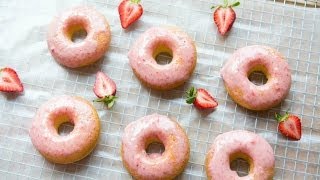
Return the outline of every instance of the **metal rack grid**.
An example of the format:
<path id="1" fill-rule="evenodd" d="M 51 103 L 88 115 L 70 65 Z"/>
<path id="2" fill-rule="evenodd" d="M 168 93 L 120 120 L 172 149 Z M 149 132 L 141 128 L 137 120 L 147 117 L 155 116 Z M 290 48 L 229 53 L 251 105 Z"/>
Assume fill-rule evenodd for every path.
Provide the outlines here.
<path id="1" fill-rule="evenodd" d="M 316 8 L 309 8 L 309 3 L 300 4 L 298 0 L 292 4 L 287 1 L 280 3 L 276 1 L 243 0 L 240 7 L 236 9 L 237 19 L 227 39 L 219 36 L 213 23 L 210 9 L 212 2 L 208 0 L 171 0 L 165 1 L 143 0 L 145 12 L 140 21 L 127 30 L 121 29 L 116 9 L 118 2 L 113 0 L 78 0 L 66 2 L 58 1 L 35 1 L 5 0 L 0 2 L 0 24 L 4 26 L 0 31 L 3 36 L 0 40 L 0 66 L 8 65 L 17 69 L 25 86 L 25 92 L 21 95 L 0 94 L 0 177 L 7 179 L 131 179 L 122 165 L 119 151 L 121 136 L 124 128 L 128 123 L 148 114 L 156 112 L 176 118 L 185 129 L 190 140 L 191 148 L 191 156 L 186 171 L 176 179 L 206 179 L 204 164 L 205 155 L 214 139 L 218 134 L 236 129 L 245 129 L 260 134 L 270 143 L 274 150 L 276 159 L 276 168 L 275 179 L 320 179 L 320 31 L 320 10 Z M 70 165 L 52 164 L 42 158 L 32 145 L 28 133 L 33 115 L 41 104 L 53 96 L 63 94 L 82 96 L 89 100 L 95 99 L 92 90 L 95 73 L 99 70 L 103 70 L 117 82 L 119 99 L 112 111 L 99 104 L 95 104 L 101 119 L 102 128 L 100 141 L 93 153 L 86 158 Z M 279 106 L 263 112 L 253 112 L 236 105 L 226 93 L 219 71 L 226 59 L 238 48 L 254 44 L 263 44 L 276 48 L 287 58 L 292 70 L 293 81 L 289 96 Z M 133 41 L 149 27 L 164 24 L 177 25 L 186 31 L 196 42 L 198 54 L 198 63 L 192 78 L 184 85 L 176 89 L 165 92 L 155 91 L 142 86 L 133 74 L 126 55 Z M 77 69 L 68 69 L 58 65 L 47 50 L 45 36 L 47 24 L 57 12 L 77 3 L 93 5 L 106 16 L 110 23 L 112 32 L 111 47 L 102 60 L 88 67 Z M 183 96 L 186 89 L 192 85 L 207 88 L 214 94 L 219 103 L 217 110 L 211 113 L 201 112 L 184 103 Z M 293 112 L 302 118 L 303 136 L 300 141 L 289 141 L 277 132 L 277 124 L 274 119 L 274 112 Z M 231 165 L 243 174 L 245 170 L 242 160 Z M 263 77 L 257 74 L 254 81 L 262 81 Z"/>
<path id="2" fill-rule="evenodd" d="M 296 6 L 312 7 L 316 8 L 320 8 L 320 1 L 318 0 L 273 0 L 276 2 L 283 2 L 285 4 L 290 4 Z"/>

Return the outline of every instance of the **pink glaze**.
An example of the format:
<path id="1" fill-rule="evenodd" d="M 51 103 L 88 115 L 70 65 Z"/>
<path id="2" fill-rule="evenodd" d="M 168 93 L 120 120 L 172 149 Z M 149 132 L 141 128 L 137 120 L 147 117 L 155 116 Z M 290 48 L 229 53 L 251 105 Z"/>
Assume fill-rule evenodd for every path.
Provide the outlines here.
<path id="1" fill-rule="evenodd" d="M 196 49 L 193 41 L 188 35 L 177 28 L 173 27 L 154 27 L 149 29 L 141 35 L 131 48 L 128 55 L 130 61 L 130 65 L 137 76 L 141 80 L 147 85 L 153 88 L 158 89 L 164 90 L 171 89 L 180 85 L 189 79 L 195 67 L 196 63 Z M 173 58 L 170 64 L 163 65 L 157 64 L 157 63 L 153 56 L 155 51 L 159 46 L 164 46 L 171 50 Z"/>
<path id="2" fill-rule="evenodd" d="M 207 155 L 206 163 L 207 167 L 207 174 L 209 179 L 224 180 L 263 180 L 272 179 L 275 162 L 275 160 L 272 147 L 268 143 L 265 139 L 254 133 L 242 130 L 237 130 L 221 134 L 217 136 L 209 151 Z M 230 169 L 230 157 L 237 153 L 245 154 L 250 158 L 249 163 L 251 164 L 249 174 L 243 177 L 239 177 L 236 172 Z"/>
<path id="3" fill-rule="evenodd" d="M 133 176 L 137 179 L 172 179 L 180 173 L 181 173 L 186 165 L 189 158 L 189 144 L 188 139 L 184 131 L 177 122 L 174 121 L 165 116 L 156 114 L 152 114 L 141 118 L 139 120 L 132 122 L 125 128 L 122 140 L 122 158 L 125 166 Z M 161 154 L 152 154 L 148 155 L 145 150 L 149 144 L 156 141 L 162 142 L 166 150 Z"/>
<path id="4" fill-rule="evenodd" d="M 107 21 L 104 16 L 97 11 L 93 8 L 84 6 L 77 6 L 66 11 L 62 13 L 58 16 L 54 18 L 49 27 L 47 38 L 48 47 L 52 55 L 59 63 L 68 67 L 74 68 L 84 66 L 92 63 L 96 61 L 103 56 L 107 49 L 109 45 L 110 41 L 110 29 Z M 71 41 L 71 35 L 69 31 L 77 27 L 81 27 L 85 29 L 87 33 L 87 37 L 81 42 L 75 43 Z"/>
<path id="5" fill-rule="evenodd" d="M 30 131 L 30 136 L 33 144 L 38 151 L 49 160 L 53 162 L 65 164 L 74 162 L 83 158 L 88 154 L 89 154 L 96 144 L 99 136 L 100 128 L 99 118 L 96 111 L 89 102 L 79 97 L 61 96 L 60 97 L 56 97 L 50 100 L 41 106 L 34 117 Z M 69 122 L 75 125 L 72 132 L 65 136 L 60 136 L 55 126 L 59 126 L 62 122 Z"/>
<path id="6" fill-rule="evenodd" d="M 224 81 L 226 87 L 231 97 L 239 104 L 249 109 L 256 110 L 266 110 L 280 103 L 286 96 L 290 90 L 291 82 L 291 75 L 288 63 L 275 49 L 265 46 L 253 45 L 255 46 L 248 46 L 235 51 L 228 61 L 226 62 L 221 71 L 221 75 Z M 249 81 L 248 77 L 251 70 L 259 65 L 264 67 L 268 73 L 266 75 L 268 79 L 266 84 L 258 86 Z"/>

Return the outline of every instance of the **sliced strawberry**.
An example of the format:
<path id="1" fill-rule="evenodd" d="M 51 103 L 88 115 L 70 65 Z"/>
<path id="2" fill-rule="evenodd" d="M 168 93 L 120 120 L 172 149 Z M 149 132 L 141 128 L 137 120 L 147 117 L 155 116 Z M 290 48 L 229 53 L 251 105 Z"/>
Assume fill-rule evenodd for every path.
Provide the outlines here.
<path id="1" fill-rule="evenodd" d="M 124 29 L 125 29 L 140 18 L 141 17 L 143 13 L 143 9 L 141 5 L 140 3 L 139 5 L 140 0 L 123 0 L 118 7 L 118 10 L 120 17 L 121 24 Z"/>
<path id="2" fill-rule="evenodd" d="M 22 84 L 16 71 L 11 68 L 7 67 L 0 69 L 0 91 L 9 92 L 22 92 L 24 89 Z"/>
<path id="3" fill-rule="evenodd" d="M 212 109 L 218 106 L 218 103 L 208 91 L 204 89 L 200 88 L 201 89 L 196 89 L 193 87 L 191 87 L 187 92 L 187 97 L 186 101 L 188 104 L 192 104 L 193 103 L 197 108 L 202 109 Z"/>
<path id="4" fill-rule="evenodd" d="M 97 97 L 102 98 L 106 96 L 115 95 L 116 93 L 116 85 L 114 81 L 105 74 L 103 72 L 99 71 L 96 75 L 96 78 L 94 86 L 94 93 L 95 93 Z"/>
<path id="5" fill-rule="evenodd" d="M 96 78 L 93 90 L 96 95 L 99 99 L 94 101 L 97 102 L 103 102 L 108 106 L 106 107 L 111 108 L 114 104 L 117 97 L 113 96 L 116 94 L 116 85 L 114 81 L 105 74 L 103 72 L 99 71 L 96 75 Z"/>
<path id="6" fill-rule="evenodd" d="M 278 128 L 281 133 L 285 136 L 295 140 L 300 140 L 301 138 L 301 120 L 297 116 L 286 113 L 284 116 L 282 116 L 276 113 L 275 116 L 276 118 L 279 123 Z"/>
<path id="7" fill-rule="evenodd" d="M 225 35 L 231 28 L 236 18 L 236 14 L 232 7 L 235 7 L 241 4 L 240 3 L 239 1 L 234 2 L 233 4 L 229 5 L 228 0 L 224 0 L 224 5 L 220 5 L 216 7 L 218 8 L 214 11 L 213 17 L 215 24 L 216 24 L 221 35 Z M 210 9 L 214 9 L 215 8 L 214 6 Z"/>

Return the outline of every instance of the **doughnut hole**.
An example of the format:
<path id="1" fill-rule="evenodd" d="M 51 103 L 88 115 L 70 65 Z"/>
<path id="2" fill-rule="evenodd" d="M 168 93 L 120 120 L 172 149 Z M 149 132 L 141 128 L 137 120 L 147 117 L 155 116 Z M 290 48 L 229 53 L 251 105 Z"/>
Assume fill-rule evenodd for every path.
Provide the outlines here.
<path id="1" fill-rule="evenodd" d="M 159 138 L 155 137 L 150 137 L 152 138 L 148 138 L 145 145 L 145 150 L 149 157 L 156 157 L 161 156 L 164 151 L 165 151 L 165 147 L 161 140 Z"/>
<path id="2" fill-rule="evenodd" d="M 269 75 L 268 71 L 267 70 L 264 66 L 260 65 L 258 66 L 256 66 L 249 71 L 248 76 L 249 81 L 258 86 L 261 86 L 267 83 Z"/>
<path id="3" fill-rule="evenodd" d="M 86 20 L 85 19 L 77 18 L 71 18 L 67 20 L 66 25 L 64 31 L 64 33 L 67 39 L 68 39 L 74 43 L 79 43 L 85 40 L 87 36 L 87 28 L 88 24 Z"/>
<path id="4" fill-rule="evenodd" d="M 61 136 L 66 136 L 70 134 L 73 130 L 74 128 L 74 124 L 72 120 L 69 115 L 65 114 L 61 114 L 63 115 L 58 115 L 53 119 L 54 123 L 54 126 L 57 131 L 57 133 Z"/>
<path id="5" fill-rule="evenodd" d="M 172 61 L 173 57 L 173 53 L 171 49 L 164 45 L 158 45 L 155 49 L 153 53 L 153 57 L 157 63 L 157 64 L 162 65 L 170 64 Z"/>
<path id="6" fill-rule="evenodd" d="M 85 29 L 81 28 L 80 28 L 76 30 L 75 30 L 73 34 L 72 33 L 71 41 L 75 43 L 78 43 L 83 41 L 87 37 L 87 33 Z"/>
<path id="7" fill-rule="evenodd" d="M 159 142 L 155 142 L 151 143 L 147 146 L 146 151 L 148 155 L 155 154 L 159 154 L 161 155 L 165 150 L 165 148 L 163 144 Z"/>
<path id="8" fill-rule="evenodd" d="M 247 176 L 253 167 L 252 159 L 250 157 L 243 153 L 235 153 L 230 156 L 230 168 L 232 171 L 236 171 L 236 172 L 240 178 L 241 177 Z"/>
<path id="9" fill-rule="evenodd" d="M 73 130 L 74 129 L 74 125 L 73 124 L 69 122 L 64 122 L 66 123 L 62 123 L 58 128 L 58 134 L 61 136 L 66 136 L 70 134 Z"/>

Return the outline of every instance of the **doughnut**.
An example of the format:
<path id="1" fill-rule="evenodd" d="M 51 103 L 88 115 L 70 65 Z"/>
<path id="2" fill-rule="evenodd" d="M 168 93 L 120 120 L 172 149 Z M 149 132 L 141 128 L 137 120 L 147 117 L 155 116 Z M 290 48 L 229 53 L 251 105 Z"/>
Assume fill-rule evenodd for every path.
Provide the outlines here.
<path id="1" fill-rule="evenodd" d="M 165 116 L 156 114 L 152 114 L 141 118 L 129 124 L 125 129 L 122 137 L 121 156 L 125 167 L 134 178 L 139 179 L 172 179 L 182 172 L 187 164 L 190 152 L 188 139 L 186 134 L 180 125 L 175 121 Z M 165 146 L 165 151 L 161 154 L 157 153 L 147 154 L 146 149 L 150 143 L 161 142 Z"/>
<path id="2" fill-rule="evenodd" d="M 85 66 L 93 63 L 103 56 L 107 49 L 110 43 L 110 30 L 109 25 L 107 21 L 103 15 L 93 8 L 84 6 L 77 6 L 62 12 L 59 16 L 55 17 L 49 26 L 47 37 L 47 42 L 48 48 L 55 60 L 59 63 L 63 65 L 71 68 L 75 68 Z M 86 37 L 82 42 L 74 43 L 71 39 L 73 34 L 83 28 L 87 33 Z"/>
<path id="3" fill-rule="evenodd" d="M 236 130 L 232 131 L 218 135 L 214 141 L 207 154 L 205 163 L 208 179 L 214 180 L 235 179 L 242 179 L 263 180 L 272 179 L 274 172 L 275 160 L 272 147 L 268 143 L 265 139 L 258 135 L 254 133 L 242 130 Z M 250 164 L 250 169 L 248 175 L 240 178 L 235 171 L 230 170 L 230 163 L 237 158 L 241 158 L 246 160 Z"/>
<path id="4" fill-rule="evenodd" d="M 291 84 L 291 75 L 288 63 L 281 54 L 274 49 L 266 46 L 254 45 L 241 48 L 234 52 L 234 54 L 230 57 L 221 70 L 221 75 L 227 91 L 233 100 L 242 106 L 248 109 L 257 111 L 269 109 L 279 104 L 286 97 L 289 92 Z M 268 80 L 267 80 L 266 84 L 260 86 L 256 85 L 249 81 L 248 76 L 255 71 L 260 71 L 264 73 Z"/>
<path id="5" fill-rule="evenodd" d="M 85 99 L 79 97 L 63 96 L 59 96 L 49 100 L 39 108 L 34 117 L 29 133 L 32 142 L 36 149 L 48 160 L 55 163 L 66 164 L 74 162 L 82 159 L 92 151 L 96 145 L 99 137 L 100 125 L 98 114 L 92 105 Z M 64 122 L 69 122 L 75 125 L 72 132 L 65 136 L 60 136 L 58 133 L 58 127 Z"/>
<path id="6" fill-rule="evenodd" d="M 159 90 L 169 90 L 181 85 L 189 79 L 195 68 L 197 56 L 195 44 L 191 38 L 184 32 L 176 27 L 153 27 L 144 32 L 133 45 L 130 49 L 128 55 L 130 65 L 134 73 L 141 82 L 148 87 Z M 161 53 L 167 53 L 172 56 L 172 60 L 169 64 L 163 65 L 158 64 L 155 59 Z"/>

